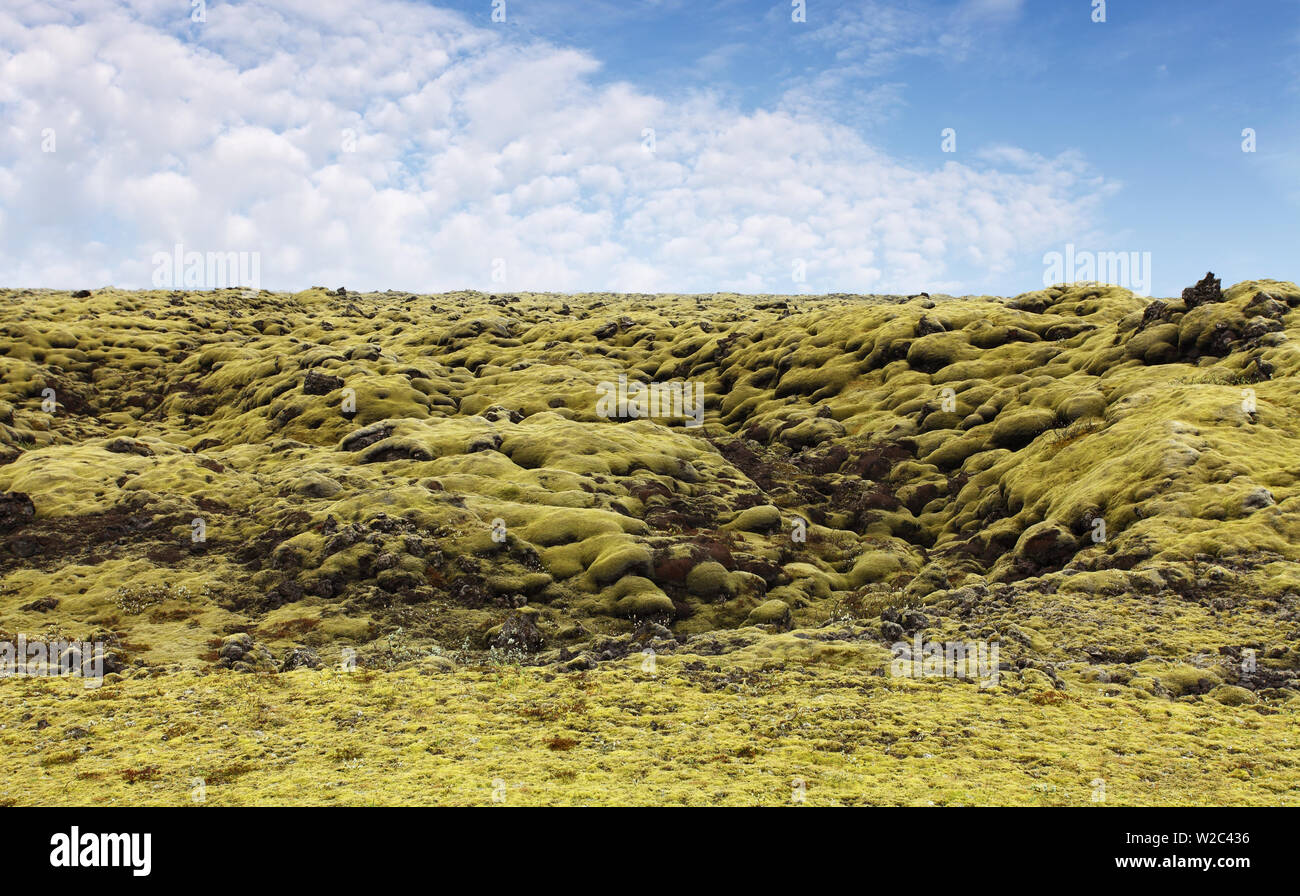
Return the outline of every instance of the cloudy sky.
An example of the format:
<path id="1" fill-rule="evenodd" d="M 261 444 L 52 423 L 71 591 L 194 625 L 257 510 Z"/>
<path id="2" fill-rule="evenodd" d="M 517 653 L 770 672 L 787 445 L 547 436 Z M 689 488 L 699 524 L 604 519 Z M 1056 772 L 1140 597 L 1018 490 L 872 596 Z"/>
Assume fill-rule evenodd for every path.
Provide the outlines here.
<path id="1" fill-rule="evenodd" d="M 0 9 L 0 286 L 149 287 L 160 251 L 257 252 L 265 288 L 560 290 L 716 292 L 1022 292 L 1042 285 L 1045 252 L 1065 250 L 1151 252 L 1155 295 L 1175 294 L 1211 267 L 1229 282 L 1250 277 L 1300 278 L 1300 1 L 1114 0 L 1094 23 L 1094 0 L 919 0 L 908 2 L 807 0 L 805 18 L 788 0 L 479 0 L 435 4 L 402 0 L 75 0 L 5 0 Z M 1255 132 L 1255 152 L 1242 152 L 1246 128 Z"/>

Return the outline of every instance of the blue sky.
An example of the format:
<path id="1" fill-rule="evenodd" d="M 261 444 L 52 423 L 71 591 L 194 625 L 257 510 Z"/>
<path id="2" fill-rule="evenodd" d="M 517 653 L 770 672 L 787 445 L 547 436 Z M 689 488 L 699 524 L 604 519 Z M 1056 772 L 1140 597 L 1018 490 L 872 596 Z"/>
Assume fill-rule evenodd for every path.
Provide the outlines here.
<path id="1" fill-rule="evenodd" d="M 1045 253 L 1065 250 L 1150 253 L 1153 294 L 1175 295 L 1211 267 L 1226 280 L 1300 277 L 1300 0 L 1107 2 L 1104 23 L 1093 22 L 1093 0 L 971 0 L 839 3 L 808 0 L 805 22 L 792 22 L 790 3 L 689 0 L 646 2 L 506 0 L 504 23 L 491 21 L 491 0 L 434 4 L 401 0 L 207 4 L 198 23 L 164 0 L 17 1 L 0 14 L 0 284 L 151 286 L 160 251 L 257 252 L 262 286 L 289 290 L 324 283 L 352 288 L 796 292 L 1024 292 L 1042 285 Z M 956 152 L 941 151 L 943 129 L 956 130 Z M 1242 152 L 1244 128 L 1255 129 L 1257 151 Z"/>
<path id="2" fill-rule="evenodd" d="M 1173 0 L 1107 3 L 1104 23 L 1094 21 L 1091 0 L 1028 0 L 1018 3 L 810 3 L 804 27 L 791 23 L 785 3 L 684 1 L 603 5 L 605 12 L 586 14 L 560 4 L 516 4 L 520 28 L 587 50 L 606 63 L 601 77 L 627 80 L 665 91 L 711 89 L 727 93 L 745 111 L 777 103 L 784 92 L 842 68 L 842 88 L 826 97 L 835 114 L 889 154 L 923 165 L 941 160 L 939 131 L 957 129 L 959 153 L 1008 143 L 1049 157 L 1075 149 L 1119 188 L 1107 201 L 1099 221 L 1110 242 L 1081 240 L 1079 247 L 1152 252 L 1156 293 L 1175 294 L 1212 264 L 1234 280 L 1265 275 L 1294 279 L 1300 272 L 1300 1 L 1244 0 L 1230 4 Z M 902 12 L 968 29 L 973 42 L 945 52 L 937 29 L 919 36 L 888 16 Z M 854 36 L 838 41 L 820 32 L 858 21 L 870 35 L 877 14 L 882 49 L 854 55 Z M 1257 132 L 1256 154 L 1243 153 L 1241 131 L 1249 126 Z M 878 106 L 856 107 L 854 92 L 881 93 Z M 489 16 L 481 3 L 455 4 L 469 15 Z M 990 291 L 1017 290 L 1017 280 L 999 278 Z"/>

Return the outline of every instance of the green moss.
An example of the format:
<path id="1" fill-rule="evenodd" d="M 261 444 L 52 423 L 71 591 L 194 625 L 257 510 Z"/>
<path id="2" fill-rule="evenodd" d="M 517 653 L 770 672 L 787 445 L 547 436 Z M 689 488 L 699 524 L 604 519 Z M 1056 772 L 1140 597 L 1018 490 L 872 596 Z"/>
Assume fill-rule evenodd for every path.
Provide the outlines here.
<path id="1" fill-rule="evenodd" d="M 1148 674 L 1173 696 L 1181 696 L 1208 693 L 1221 684 L 1222 680 L 1216 670 L 1196 667 L 1186 663 L 1152 660 L 1140 664 L 1136 667 L 1139 672 Z"/>
<path id="2" fill-rule="evenodd" d="M 771 599 L 754 608 L 748 616 L 746 622 L 750 624 L 763 624 L 781 626 L 785 625 L 789 622 L 791 610 L 789 605 L 780 599 Z"/>
<path id="3" fill-rule="evenodd" d="M 1226 706 L 1240 706 L 1256 704 L 1258 700 L 1254 693 L 1244 688 L 1230 685 L 1219 685 L 1208 692 L 1211 698 Z"/>
<path id="4" fill-rule="evenodd" d="M 748 508 L 738 513 L 732 521 L 727 524 L 726 528 L 752 532 L 769 532 L 782 528 L 782 517 L 779 508 L 771 505 L 761 505 Z"/>
<path id="5" fill-rule="evenodd" d="M 613 603 L 612 613 L 619 616 L 641 618 L 655 618 L 670 617 L 676 612 L 672 601 L 648 579 L 635 576 L 626 576 L 608 591 Z"/>
<path id="6" fill-rule="evenodd" d="M 411 663 L 436 676 L 466 675 L 491 629 L 526 600 L 561 641 L 532 658 L 550 675 L 572 662 L 634 704 L 649 681 L 688 720 L 711 718 L 697 696 L 718 682 L 784 694 L 770 718 L 806 704 L 811 666 L 819 689 L 843 668 L 873 721 L 910 714 L 884 762 L 911 761 L 919 710 L 1024 719 L 1016 736 L 1049 757 L 1093 728 L 1111 735 L 1122 717 L 1132 744 L 1167 736 L 1168 766 L 1147 754 L 1127 768 L 1131 802 L 1155 801 L 1143 780 L 1177 781 L 1184 755 L 1230 760 L 1204 740 L 1227 725 L 1285 722 L 1300 657 L 1291 642 L 1300 594 L 1300 478 L 1294 469 L 1300 420 L 1295 284 L 1256 280 L 1228 288 L 1223 301 L 1187 311 L 1174 299 L 1162 309 L 1121 289 L 1079 284 L 1022 294 L 905 301 L 873 296 L 788 298 L 566 295 L 337 296 L 321 290 L 253 297 L 102 290 L 83 300 L 49 290 L 4 291 L 0 305 L 0 491 L 29 496 L 35 519 L 12 497 L 0 542 L 0 626 L 9 631 L 112 632 L 133 674 L 159 684 L 142 702 L 172 699 L 185 676 L 212 670 L 214 642 L 247 630 L 279 660 L 306 645 L 334 664 L 345 645 L 378 670 Z M 921 691 L 877 678 L 889 624 L 949 639 L 997 639 L 1011 667 L 1046 671 L 1008 677 L 1006 703 L 968 703 L 961 688 Z M 596 413 L 597 386 L 619 378 L 699 385 L 705 399 L 702 428 L 674 419 L 611 420 Z M 1249 784 L 1224 764 L 1221 784 L 1183 777 L 1181 798 L 1270 802 L 1291 783 L 1287 765 L 1271 765 Z M 1029 792 L 1022 769 L 990 752 L 943 769 L 981 783 L 980 796 L 1018 802 Z M 912 767 L 900 766 L 837 788 L 843 801 L 933 801 Z M 791 775 L 826 752 L 803 742 L 772 768 Z M 660 678 L 618 679 L 638 672 L 646 641 L 658 642 Z M 322 396 L 303 391 L 307 371 L 342 378 Z M 663 780 L 662 789 L 690 801 L 709 791 Z M 1250 648 L 1268 674 L 1251 679 L 1239 664 Z M 503 724 L 502 742 L 518 746 L 530 732 Z M 301 723 L 333 731 L 304 704 Z M 47 383 L 59 395 L 53 414 L 41 406 Z M 1114 758 L 1098 737 L 1093 767 Z M 715 765 L 699 780 L 732 780 Z"/>
<path id="7" fill-rule="evenodd" d="M 972 360 L 980 353 L 968 344 L 960 333 L 936 333 L 921 337 L 912 342 L 907 351 L 907 361 L 914 368 L 931 373 L 936 372 L 958 361 Z"/>
<path id="8" fill-rule="evenodd" d="M 588 569 L 588 573 L 596 583 L 601 585 L 618 580 L 624 576 L 638 574 L 642 575 L 650 573 L 651 557 L 649 550 L 642 545 L 631 543 L 614 545 L 600 553 Z"/>
<path id="9" fill-rule="evenodd" d="M 881 552 L 869 552 L 857 559 L 847 577 L 849 584 L 856 588 L 866 584 L 885 581 L 901 570 L 901 564 L 898 558 L 892 554 Z"/>
<path id="10" fill-rule="evenodd" d="M 1056 420 L 1056 414 L 1050 409 L 1032 407 L 1000 413 L 992 427 L 991 436 L 994 446 L 1014 449 L 1022 447 L 1030 442 L 1041 433 L 1054 425 Z"/>
<path id="11" fill-rule="evenodd" d="M 728 581 L 728 572 L 723 565 L 715 561 L 705 561 L 692 568 L 686 578 L 686 585 L 692 594 L 702 597 L 710 598 L 725 592 Z"/>

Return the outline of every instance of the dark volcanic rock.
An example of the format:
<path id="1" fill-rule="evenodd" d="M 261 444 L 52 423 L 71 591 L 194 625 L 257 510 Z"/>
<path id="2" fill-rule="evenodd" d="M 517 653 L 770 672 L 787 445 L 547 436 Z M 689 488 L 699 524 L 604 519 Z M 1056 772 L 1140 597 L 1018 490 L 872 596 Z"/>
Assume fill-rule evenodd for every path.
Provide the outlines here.
<path id="1" fill-rule="evenodd" d="M 541 649 L 543 642 L 543 636 L 535 621 L 535 613 L 523 611 L 511 614 L 493 639 L 493 646 L 504 649 L 510 648 L 523 650 L 531 653 Z"/>
<path id="2" fill-rule="evenodd" d="M 105 448 L 110 452 L 122 454 L 133 454 L 144 457 L 152 457 L 156 453 L 147 445 L 132 438 L 120 437 L 111 441 Z"/>
<path id="3" fill-rule="evenodd" d="M 1183 289 L 1182 298 L 1188 310 L 1204 304 L 1222 302 L 1223 298 L 1220 279 L 1214 277 L 1213 272 L 1207 272 L 1206 276 L 1194 286 Z"/>
<path id="4" fill-rule="evenodd" d="M 30 522 L 35 516 L 34 504 L 28 495 L 18 492 L 9 492 L 0 494 L 0 532 L 10 532 Z"/>
<path id="5" fill-rule="evenodd" d="M 290 650 L 281 662 L 280 669 L 281 673 L 299 668 L 317 669 L 322 664 L 317 654 L 309 648 L 297 647 Z"/>
<path id="6" fill-rule="evenodd" d="M 344 386 L 343 378 L 320 373 L 314 370 L 307 373 L 304 380 L 303 391 L 310 395 L 326 395 Z"/>
<path id="7" fill-rule="evenodd" d="M 350 434 L 343 439 L 341 447 L 346 451 L 359 451 L 390 437 L 394 430 L 393 425 L 381 422 L 369 425 Z"/>

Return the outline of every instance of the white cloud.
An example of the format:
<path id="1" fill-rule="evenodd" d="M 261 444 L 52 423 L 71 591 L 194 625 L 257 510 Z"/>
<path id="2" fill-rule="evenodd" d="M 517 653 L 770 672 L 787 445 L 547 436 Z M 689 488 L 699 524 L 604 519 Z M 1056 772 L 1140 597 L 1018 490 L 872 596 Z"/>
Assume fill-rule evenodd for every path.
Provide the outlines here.
<path id="1" fill-rule="evenodd" d="M 1106 187 L 1074 156 L 1046 159 L 1012 148 L 993 150 L 971 166 L 950 161 L 928 168 L 887 158 L 824 108 L 791 107 L 790 102 L 744 114 L 708 91 L 674 102 L 628 84 L 601 84 L 599 62 L 585 54 L 469 22 L 458 15 L 401 0 L 208 4 L 206 24 L 190 23 L 187 5 L 155 0 L 12 4 L 0 17 L 0 284 L 33 286 L 150 285 L 152 254 L 180 242 L 193 251 L 259 251 L 264 287 L 299 288 L 318 283 L 377 289 L 792 291 L 791 263 L 804 259 L 811 291 L 874 291 L 976 288 L 988 272 L 1004 271 L 1078 231 Z M 971 7 L 1013 13 L 1018 3 L 983 0 Z M 490 280 L 496 259 L 506 261 L 506 285 Z M 42 153 L 42 131 L 57 134 L 57 152 Z M 643 149 L 644 128 L 655 129 L 655 153 Z M 356 134 L 355 152 L 345 151 L 345 130 Z"/>

